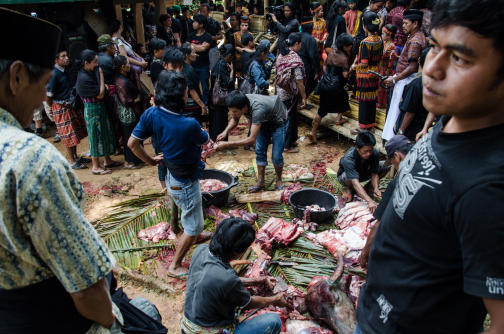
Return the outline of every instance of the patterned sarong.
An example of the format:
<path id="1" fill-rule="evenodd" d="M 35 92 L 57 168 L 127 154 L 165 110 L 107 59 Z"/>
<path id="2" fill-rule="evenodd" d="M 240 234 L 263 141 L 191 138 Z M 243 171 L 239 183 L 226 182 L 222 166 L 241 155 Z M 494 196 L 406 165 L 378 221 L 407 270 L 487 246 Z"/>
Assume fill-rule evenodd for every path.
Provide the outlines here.
<path id="1" fill-rule="evenodd" d="M 231 334 L 234 332 L 236 325 L 235 323 L 222 327 L 205 327 L 195 324 L 188 319 L 184 315 L 181 321 L 181 329 L 187 334 Z"/>
<path id="2" fill-rule="evenodd" d="M 84 115 L 89 136 L 89 144 L 91 157 L 99 157 L 113 155 L 116 149 L 116 134 L 115 129 L 107 113 L 103 100 L 97 100 L 97 102 L 87 102 L 88 100 L 83 99 L 85 106 Z"/>
<path id="3" fill-rule="evenodd" d="M 56 126 L 62 142 L 65 147 L 73 147 L 79 144 L 82 139 L 86 138 L 88 134 L 84 117 L 80 109 L 72 109 L 64 103 L 60 104 L 53 101 L 52 106 L 52 112 Z"/>

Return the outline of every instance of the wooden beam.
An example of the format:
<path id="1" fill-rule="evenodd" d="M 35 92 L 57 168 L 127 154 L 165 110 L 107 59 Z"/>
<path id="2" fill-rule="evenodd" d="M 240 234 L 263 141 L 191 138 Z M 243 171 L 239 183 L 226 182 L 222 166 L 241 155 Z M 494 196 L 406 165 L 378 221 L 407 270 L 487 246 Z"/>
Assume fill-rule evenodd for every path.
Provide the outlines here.
<path id="1" fill-rule="evenodd" d="M 115 7 L 116 18 L 120 21 L 121 25 L 123 25 L 122 10 L 121 6 L 120 4 L 116 4 Z"/>
<path id="2" fill-rule="evenodd" d="M 147 53 L 147 48 L 145 45 L 145 41 L 144 28 L 142 10 L 142 3 L 135 3 L 134 6 L 135 29 L 136 33 L 136 39 L 137 43 L 139 43 L 145 46 L 146 51 Z"/>
<path id="3" fill-rule="evenodd" d="M 155 3 L 155 17 L 156 25 L 160 25 L 159 19 L 162 14 L 166 14 L 167 13 L 166 6 L 166 0 L 157 0 L 153 3 Z"/>

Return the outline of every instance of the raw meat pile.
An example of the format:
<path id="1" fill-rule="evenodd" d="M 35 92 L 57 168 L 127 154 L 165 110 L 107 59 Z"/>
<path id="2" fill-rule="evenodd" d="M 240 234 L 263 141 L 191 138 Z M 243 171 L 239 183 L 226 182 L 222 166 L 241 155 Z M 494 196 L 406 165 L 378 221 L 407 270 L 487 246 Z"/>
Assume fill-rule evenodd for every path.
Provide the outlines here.
<path id="1" fill-rule="evenodd" d="M 203 179 L 205 180 L 200 180 L 201 191 L 204 193 L 213 192 L 219 191 L 228 187 L 228 184 L 220 180 L 214 179 Z"/>
<path id="2" fill-rule="evenodd" d="M 318 206 L 320 205 L 315 204 L 314 205 L 306 206 L 306 209 L 312 212 L 322 211 L 326 211 L 327 210 L 323 207 Z"/>
<path id="3" fill-rule="evenodd" d="M 266 268 L 267 268 L 269 261 L 271 258 L 269 255 L 264 252 L 259 255 L 259 256 L 253 263 L 253 265 L 249 267 L 244 277 L 249 278 L 255 278 L 268 275 Z"/>
<path id="4" fill-rule="evenodd" d="M 342 230 L 328 230 L 316 235 L 315 240 L 320 244 L 326 247 L 333 256 L 337 257 L 337 254 L 340 253 L 344 256 L 346 265 L 352 267 L 358 264 L 358 258 L 365 244 L 371 228 L 376 221 L 369 210 L 366 202 L 351 202 L 346 205 L 339 213 L 337 218 L 335 224 L 339 226 Z"/>
<path id="5" fill-rule="evenodd" d="M 230 210 L 226 215 L 218 208 L 214 206 L 207 207 L 205 210 L 207 214 L 215 219 L 215 226 L 217 226 L 225 219 L 233 217 L 238 218 L 242 218 L 250 224 L 253 225 L 258 218 L 258 215 L 254 213 L 251 213 L 247 211 L 234 209 L 235 210 Z"/>
<path id="6" fill-rule="evenodd" d="M 291 179 L 295 180 L 300 179 L 306 179 L 306 180 L 315 178 L 313 177 L 315 176 L 311 173 L 309 168 L 302 167 L 299 165 L 294 165 L 294 164 L 287 166 L 284 170 L 281 177 L 284 179 Z"/>
<path id="7" fill-rule="evenodd" d="M 282 245 L 287 246 L 297 238 L 304 231 L 303 227 L 297 224 L 288 223 L 283 220 L 278 218 L 270 217 L 257 233 L 255 242 L 259 244 L 262 249 L 269 253 L 270 253 L 273 248 L 274 247 Z"/>
<path id="8" fill-rule="evenodd" d="M 312 320 L 296 320 L 286 319 L 286 332 L 289 334 L 332 334 L 333 332 L 326 328 L 321 327 L 318 323 Z"/>
<path id="9" fill-rule="evenodd" d="M 202 150 L 201 156 L 201 160 L 206 163 L 206 159 L 214 153 L 218 144 L 215 143 L 210 139 L 208 143 L 204 145 L 201 146 Z"/>
<path id="10" fill-rule="evenodd" d="M 297 191 L 302 189 L 304 187 L 300 184 L 302 183 L 297 182 L 288 186 L 288 187 L 284 189 L 281 195 L 281 201 L 286 204 L 289 204 L 289 198 L 291 194 Z"/>
<path id="11" fill-rule="evenodd" d="M 314 232 L 317 230 L 318 226 L 318 224 L 313 222 L 306 222 L 306 214 L 302 221 L 301 219 L 295 218 L 292 222 L 292 224 L 295 224 L 303 228 L 304 231 L 310 231 Z M 308 219 L 309 221 L 309 217 L 308 215 Z"/>
<path id="12" fill-rule="evenodd" d="M 138 234 L 138 238 L 145 241 L 151 241 L 156 244 L 159 240 L 176 239 L 176 235 L 174 233 L 170 224 L 166 222 L 161 222 L 161 223 L 151 226 L 142 230 Z"/>

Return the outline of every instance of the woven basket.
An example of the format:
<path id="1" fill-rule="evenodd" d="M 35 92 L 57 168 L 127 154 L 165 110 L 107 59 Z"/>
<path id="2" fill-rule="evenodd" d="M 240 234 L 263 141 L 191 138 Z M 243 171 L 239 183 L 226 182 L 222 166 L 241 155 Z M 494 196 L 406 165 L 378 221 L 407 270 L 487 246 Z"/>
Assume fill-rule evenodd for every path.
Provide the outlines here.
<path id="1" fill-rule="evenodd" d="M 268 22 L 264 16 L 254 15 L 256 16 L 251 17 L 250 22 L 250 26 L 249 30 L 253 32 L 267 32 L 268 26 Z"/>

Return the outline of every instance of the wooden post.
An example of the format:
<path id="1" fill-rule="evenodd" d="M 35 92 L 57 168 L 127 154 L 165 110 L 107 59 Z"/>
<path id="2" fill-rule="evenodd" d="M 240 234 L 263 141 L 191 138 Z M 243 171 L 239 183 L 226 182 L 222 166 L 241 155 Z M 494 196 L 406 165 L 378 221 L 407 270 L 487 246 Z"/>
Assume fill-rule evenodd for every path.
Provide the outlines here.
<path id="1" fill-rule="evenodd" d="M 155 3 L 155 17 L 156 25 L 160 25 L 160 23 L 159 19 L 161 15 L 161 14 L 165 14 L 167 13 L 166 8 L 166 0 L 156 0 Z"/>
<path id="2" fill-rule="evenodd" d="M 178 221 L 178 207 L 173 198 L 171 198 L 171 222 L 172 228 L 174 233 L 177 234 L 180 232 L 180 229 Z"/>
<path id="3" fill-rule="evenodd" d="M 116 7 L 115 8 L 116 18 L 120 21 L 121 25 L 123 25 L 122 10 L 121 5 L 119 4 L 114 6 Z"/>
<path id="4" fill-rule="evenodd" d="M 264 12 L 263 12 L 265 16 L 267 12 L 266 6 L 267 8 L 269 5 L 269 0 L 264 0 L 264 10 L 263 8 Z"/>
<path id="5" fill-rule="evenodd" d="M 135 3 L 134 6 L 135 27 L 136 35 L 136 42 L 141 44 L 145 46 L 145 41 L 144 28 L 142 10 L 142 3 Z"/>

